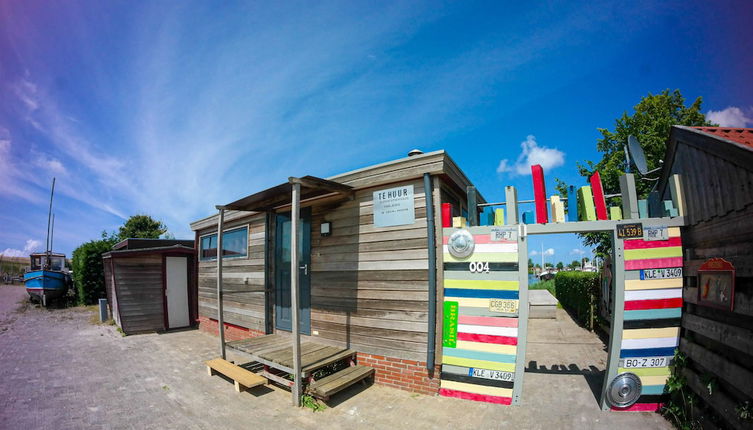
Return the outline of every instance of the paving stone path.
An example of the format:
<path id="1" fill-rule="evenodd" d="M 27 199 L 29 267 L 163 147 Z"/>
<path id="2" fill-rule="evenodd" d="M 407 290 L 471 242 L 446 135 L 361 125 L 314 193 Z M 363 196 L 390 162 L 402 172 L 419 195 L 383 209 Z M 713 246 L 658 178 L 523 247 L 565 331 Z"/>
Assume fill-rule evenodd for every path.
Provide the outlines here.
<path id="1" fill-rule="evenodd" d="M 525 405 L 520 407 L 505 407 L 447 398 L 419 395 L 379 386 L 355 386 L 335 396 L 330 408 L 318 413 L 291 407 L 289 391 L 260 387 L 244 393 L 236 393 L 231 383 L 217 376 L 208 377 L 202 362 L 217 356 L 217 338 L 194 330 L 188 331 L 122 337 L 114 326 L 94 324 L 95 312 L 89 309 L 46 310 L 31 306 L 20 312 L 15 311 L 25 294 L 20 287 L 0 286 L 0 428 L 5 429 L 297 429 L 497 429 L 553 429 L 628 428 L 632 429 L 671 428 L 658 414 L 624 414 L 601 412 L 583 375 L 528 374 L 525 383 Z"/>

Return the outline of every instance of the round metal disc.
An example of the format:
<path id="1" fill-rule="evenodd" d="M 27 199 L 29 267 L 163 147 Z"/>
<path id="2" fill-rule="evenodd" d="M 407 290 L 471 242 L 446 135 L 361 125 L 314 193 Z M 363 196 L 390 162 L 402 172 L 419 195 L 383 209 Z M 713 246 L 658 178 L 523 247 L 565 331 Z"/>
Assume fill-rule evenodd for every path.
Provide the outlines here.
<path id="1" fill-rule="evenodd" d="M 628 407 L 632 405 L 637 401 L 641 394 L 642 389 L 642 385 L 638 376 L 633 373 L 627 372 L 618 375 L 613 379 L 608 388 L 607 393 L 607 399 L 612 406 L 620 408 Z"/>
<path id="2" fill-rule="evenodd" d="M 453 257 L 460 258 L 464 258 L 470 256 L 473 252 L 475 245 L 473 235 L 467 230 L 458 230 L 451 235 L 448 242 L 448 248 L 449 252 Z"/>

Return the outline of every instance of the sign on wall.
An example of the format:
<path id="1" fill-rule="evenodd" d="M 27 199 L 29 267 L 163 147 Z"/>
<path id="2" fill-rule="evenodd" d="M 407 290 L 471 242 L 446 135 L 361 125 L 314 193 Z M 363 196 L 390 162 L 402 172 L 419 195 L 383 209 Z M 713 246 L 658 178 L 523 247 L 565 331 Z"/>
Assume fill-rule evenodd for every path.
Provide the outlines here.
<path id="1" fill-rule="evenodd" d="M 734 306 L 735 268 L 731 263 L 721 258 L 712 258 L 703 263 L 698 270 L 698 304 L 725 309 L 732 311 Z"/>
<path id="2" fill-rule="evenodd" d="M 414 192 L 413 185 L 407 185 L 373 192 L 373 209 L 374 225 L 378 227 L 384 227 L 413 224 L 415 221 Z"/>

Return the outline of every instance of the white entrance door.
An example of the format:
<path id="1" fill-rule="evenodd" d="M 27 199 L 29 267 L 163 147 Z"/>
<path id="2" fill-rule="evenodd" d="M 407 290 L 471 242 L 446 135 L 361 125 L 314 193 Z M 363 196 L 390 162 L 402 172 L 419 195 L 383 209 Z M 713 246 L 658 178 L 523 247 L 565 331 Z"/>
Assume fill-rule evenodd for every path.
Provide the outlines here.
<path id="1" fill-rule="evenodd" d="M 189 314 L 187 276 L 187 257 L 166 257 L 166 294 L 167 302 L 168 322 L 169 328 L 176 328 L 189 326 Z"/>

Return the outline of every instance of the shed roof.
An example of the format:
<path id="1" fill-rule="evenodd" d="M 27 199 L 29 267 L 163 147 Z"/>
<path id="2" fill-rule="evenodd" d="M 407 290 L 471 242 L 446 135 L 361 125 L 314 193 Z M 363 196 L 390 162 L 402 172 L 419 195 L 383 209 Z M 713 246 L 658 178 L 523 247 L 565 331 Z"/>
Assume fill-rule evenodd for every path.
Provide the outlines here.
<path id="1" fill-rule="evenodd" d="M 125 249 L 128 250 L 149 248 L 168 247 L 175 245 L 181 245 L 192 248 L 194 245 L 194 240 L 166 239 L 131 238 L 128 238 L 116 244 L 111 248 L 114 250 L 121 250 Z"/>
<path id="2" fill-rule="evenodd" d="M 747 146 L 753 150 L 753 128 L 739 128 L 717 127 L 692 127 L 707 134 L 710 134 L 721 137 L 725 140 Z"/>
<path id="3" fill-rule="evenodd" d="M 173 252 L 184 254 L 192 254 L 196 251 L 194 248 L 178 244 L 174 245 L 168 246 L 161 246 L 148 248 L 128 249 L 113 250 L 102 254 L 102 258 L 110 258 L 115 256 L 120 257 L 128 257 L 152 254 L 161 254 Z"/>

